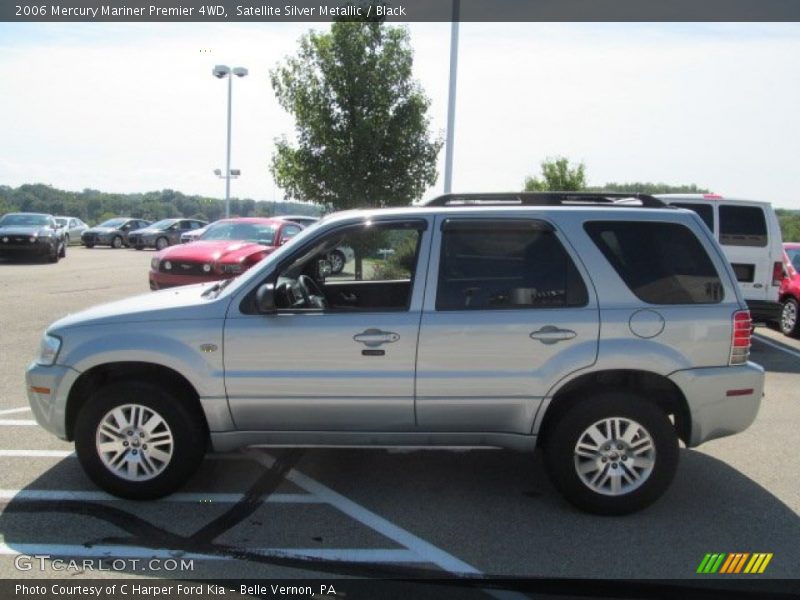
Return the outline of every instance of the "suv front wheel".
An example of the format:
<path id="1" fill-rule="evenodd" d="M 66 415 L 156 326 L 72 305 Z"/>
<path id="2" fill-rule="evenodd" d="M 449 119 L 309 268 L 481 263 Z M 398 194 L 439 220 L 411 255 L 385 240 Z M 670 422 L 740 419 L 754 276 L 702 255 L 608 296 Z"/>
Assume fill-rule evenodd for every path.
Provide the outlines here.
<path id="1" fill-rule="evenodd" d="M 160 387 L 141 381 L 117 381 L 96 390 L 79 412 L 75 428 L 75 444 L 77 456 L 89 477 L 101 488 L 114 495 L 134 499 L 154 499 L 170 494 L 181 486 L 194 474 L 203 458 L 207 440 L 205 422 L 193 411 L 189 410 L 179 397 Z"/>
<path id="2" fill-rule="evenodd" d="M 666 414 L 657 406 L 634 394 L 623 392 L 611 392 L 588 397 L 574 404 L 545 433 L 545 464 L 553 483 L 569 502 L 581 509 L 595 514 L 620 515 L 643 509 L 660 497 L 669 485 L 676 471 L 678 459 L 678 439 L 673 426 Z"/>

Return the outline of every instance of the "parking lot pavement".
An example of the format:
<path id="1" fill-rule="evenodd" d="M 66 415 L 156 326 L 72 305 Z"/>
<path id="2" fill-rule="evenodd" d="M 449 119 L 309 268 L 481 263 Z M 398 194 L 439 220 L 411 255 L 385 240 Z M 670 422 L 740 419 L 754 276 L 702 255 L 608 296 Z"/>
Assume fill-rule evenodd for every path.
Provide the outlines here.
<path id="1" fill-rule="evenodd" d="M 707 552 L 770 552 L 775 555 L 763 577 L 797 578 L 800 574 L 800 485 L 800 460 L 794 444 L 800 421 L 796 390 L 800 381 L 800 343 L 759 327 L 751 358 L 768 368 L 766 393 L 757 421 L 745 433 L 683 451 L 675 483 L 661 500 L 643 512 L 623 518 L 601 518 L 577 512 L 560 499 L 545 477 L 540 458 L 506 451 L 256 450 L 208 457 L 199 473 L 180 493 L 156 502 L 128 502 L 100 493 L 83 474 L 69 446 L 34 426 L 26 406 L 23 375 L 45 327 L 54 319 L 93 304 L 147 291 L 147 269 L 152 252 L 70 248 L 67 259 L 56 265 L 0 263 L 0 304 L 3 308 L 0 353 L 0 577 L 59 577 L 65 574 L 54 570 L 19 572 L 14 565 L 18 554 L 46 554 L 70 557 L 128 557 L 122 573 L 84 571 L 77 576 L 146 575 L 158 577 L 249 578 L 441 575 L 445 572 L 536 577 L 684 578 L 692 576 Z M 166 571 L 163 560 L 194 560 L 192 571 Z M 150 568 L 146 561 L 153 557 L 162 560 Z"/>

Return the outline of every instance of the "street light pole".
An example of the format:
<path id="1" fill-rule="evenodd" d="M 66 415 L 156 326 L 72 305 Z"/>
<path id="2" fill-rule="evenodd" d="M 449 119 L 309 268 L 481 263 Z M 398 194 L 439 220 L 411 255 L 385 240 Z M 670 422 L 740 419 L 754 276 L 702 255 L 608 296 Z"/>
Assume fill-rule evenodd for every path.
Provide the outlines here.
<path id="1" fill-rule="evenodd" d="M 228 96 L 227 119 L 227 142 L 226 165 L 226 176 L 225 205 L 225 218 L 230 218 L 230 183 L 231 179 L 230 175 L 231 151 L 231 134 L 232 112 L 232 76 L 228 75 Z"/>
<path id="2" fill-rule="evenodd" d="M 230 166 L 231 158 L 232 102 L 232 82 L 233 74 L 240 78 L 248 75 L 248 69 L 241 67 L 237 67 L 232 69 L 226 65 L 216 65 L 212 71 L 213 75 L 220 79 L 227 77 L 228 81 L 227 131 L 226 168 L 224 175 L 217 174 L 226 180 L 225 203 L 225 216 L 227 219 L 230 215 L 230 181 L 232 177 L 238 176 L 238 172 L 233 176 Z"/>
<path id="3" fill-rule="evenodd" d="M 460 0 L 453 0 L 453 7 L 451 31 L 450 73 L 448 106 L 447 129 L 445 151 L 445 162 L 444 193 L 450 193 L 452 190 L 452 179 L 455 113 L 458 52 L 459 22 Z"/>

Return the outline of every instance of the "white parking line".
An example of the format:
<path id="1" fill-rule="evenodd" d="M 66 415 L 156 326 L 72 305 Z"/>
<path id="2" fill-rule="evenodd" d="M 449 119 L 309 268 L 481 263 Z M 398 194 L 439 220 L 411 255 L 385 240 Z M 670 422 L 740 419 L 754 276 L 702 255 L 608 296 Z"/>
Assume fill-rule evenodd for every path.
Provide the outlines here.
<path id="1" fill-rule="evenodd" d="M 185 553 L 180 551 L 132 546 L 108 545 L 95 545 L 91 546 L 62 544 L 2 543 L 0 547 L 0 555 L 46 555 L 50 557 L 77 557 L 150 559 L 154 558 L 184 560 L 233 560 L 231 556 L 195 553 Z M 419 557 L 412 551 L 405 549 L 329 549 L 307 548 L 247 548 L 247 552 L 267 557 L 356 562 L 367 563 L 420 563 Z"/>
<path id="2" fill-rule="evenodd" d="M 30 411 L 30 407 L 23 407 L 19 408 L 11 409 L 0 410 L 0 415 L 3 415 L 23 412 Z"/>
<path id="3" fill-rule="evenodd" d="M 772 341 L 756 333 L 753 337 L 758 341 L 776 349 L 780 350 L 795 357 L 800 358 L 800 352 L 789 348 L 785 346 Z"/>
<path id="4" fill-rule="evenodd" d="M 43 457 L 60 458 L 76 458 L 74 451 L 48 450 L 24 449 L 0 449 L 0 458 L 39 458 Z M 205 460 L 229 460 L 238 461 L 247 460 L 247 457 L 240 453 L 222 453 L 220 454 L 210 453 L 205 456 Z"/>
<path id="5" fill-rule="evenodd" d="M 118 502 L 127 500 L 100 491 L 66 490 L 0 489 L 0 502 L 19 501 L 81 501 Z M 158 500 L 157 502 L 192 503 L 235 503 L 240 501 L 244 498 L 244 494 L 236 493 L 199 493 L 176 493 Z M 267 503 L 312 504 L 324 502 L 312 494 L 280 493 L 274 493 L 264 499 Z"/>
<path id="6" fill-rule="evenodd" d="M 292 468 L 286 475 L 286 479 L 310 493 L 316 496 L 357 521 L 410 550 L 416 554 L 420 561 L 433 564 L 450 573 L 458 575 L 480 576 L 481 572 L 477 569 L 385 519 L 300 472 Z M 244 453 L 269 469 L 274 464 L 274 458 L 260 451 L 247 451 Z M 364 550 L 366 556 L 373 550 Z"/>
<path id="7" fill-rule="evenodd" d="M 0 419 L 0 426 L 36 426 L 37 422 L 34 420 L 12 419 Z"/>
<path id="8" fill-rule="evenodd" d="M 11 449 L 7 450 L 0 450 L 0 458 L 13 457 L 29 457 L 33 458 L 40 457 L 47 457 L 62 458 L 73 457 L 75 456 L 74 452 L 57 450 L 38 450 L 22 449 L 18 450 Z"/>

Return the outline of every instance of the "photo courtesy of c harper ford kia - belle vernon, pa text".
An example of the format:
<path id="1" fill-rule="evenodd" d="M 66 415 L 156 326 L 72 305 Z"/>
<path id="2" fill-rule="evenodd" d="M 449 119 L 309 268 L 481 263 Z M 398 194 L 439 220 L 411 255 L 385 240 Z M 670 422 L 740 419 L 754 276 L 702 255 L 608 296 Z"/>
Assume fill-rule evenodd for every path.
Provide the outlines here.
<path id="1" fill-rule="evenodd" d="M 11 0 L 0 3 L 0 594 L 2 600 L 337 600 L 786 599 L 800 597 L 800 122 L 800 3 L 773 0 Z"/>

